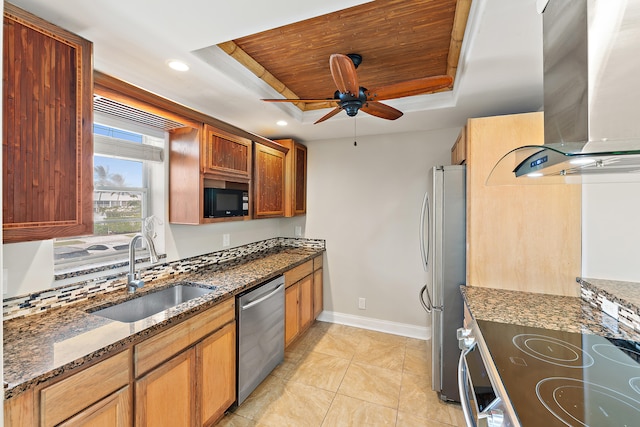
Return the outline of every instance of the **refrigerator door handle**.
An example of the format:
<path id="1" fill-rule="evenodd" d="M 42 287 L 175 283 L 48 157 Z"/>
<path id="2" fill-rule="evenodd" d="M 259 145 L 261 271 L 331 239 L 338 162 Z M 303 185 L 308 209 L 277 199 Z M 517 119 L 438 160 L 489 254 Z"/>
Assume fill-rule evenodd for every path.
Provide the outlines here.
<path id="1" fill-rule="evenodd" d="M 430 248 L 430 231 L 430 211 L 429 194 L 427 190 L 424 197 L 421 211 L 420 224 L 420 246 L 423 263 L 424 270 L 428 271 L 429 256 Z M 429 234 L 425 240 L 425 233 L 424 235 L 425 227 L 425 217 L 428 224 L 426 224 L 429 229 Z"/>
<path id="2" fill-rule="evenodd" d="M 443 306 L 433 306 L 432 302 L 431 297 L 427 288 L 429 284 L 425 284 L 421 289 L 419 294 L 419 298 L 420 302 L 424 309 L 427 313 L 431 313 L 433 309 L 433 311 L 437 311 L 441 312 L 443 310 Z M 424 295 L 428 296 L 427 297 L 427 301 L 424 300 Z"/>

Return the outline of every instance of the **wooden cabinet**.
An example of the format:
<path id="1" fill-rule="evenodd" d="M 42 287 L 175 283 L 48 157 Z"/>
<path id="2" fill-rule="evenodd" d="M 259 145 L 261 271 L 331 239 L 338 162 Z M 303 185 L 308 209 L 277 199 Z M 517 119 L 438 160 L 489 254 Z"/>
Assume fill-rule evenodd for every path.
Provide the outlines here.
<path id="1" fill-rule="evenodd" d="M 239 179 L 249 181 L 251 174 L 252 141 L 215 128 L 206 124 L 204 126 L 204 134 L 202 164 L 202 169 L 205 174 L 212 174 L 225 179 Z"/>
<path id="2" fill-rule="evenodd" d="M 298 143 L 292 139 L 275 140 L 275 142 L 289 149 L 285 158 L 285 216 L 289 217 L 306 214 L 306 178 L 307 150 L 306 146 Z"/>
<path id="3" fill-rule="evenodd" d="M 284 216 L 285 210 L 285 151 L 281 151 L 277 149 L 256 143 L 254 145 L 254 167 L 253 194 L 254 218 L 261 218 L 280 217 Z"/>
<path id="4" fill-rule="evenodd" d="M 92 43 L 5 2 L 3 49 L 4 64 L 3 87 L 3 242 L 8 243 L 89 234 L 93 232 L 93 169 L 92 116 Z"/>
<path id="5" fill-rule="evenodd" d="M 577 185 L 550 185 L 487 186 L 486 181 L 492 169 L 503 155 L 515 148 L 525 145 L 539 145 L 543 143 L 543 112 L 474 119 L 469 119 L 466 127 L 467 165 L 467 285 L 573 296 L 578 296 L 578 287 L 574 279 L 581 273 L 581 187 Z"/>
<path id="6" fill-rule="evenodd" d="M 204 340 L 196 346 L 197 366 L 199 367 L 197 381 L 199 385 L 200 395 L 198 399 L 200 403 L 200 420 L 202 425 L 211 425 L 224 415 L 224 411 L 232 405 L 236 399 L 236 323 L 232 322 Z"/>
<path id="7" fill-rule="evenodd" d="M 285 273 L 285 347 L 292 343 L 296 338 L 310 326 L 322 310 L 322 255 L 309 261 L 286 272 Z"/>
<path id="8" fill-rule="evenodd" d="M 323 310 L 323 268 L 322 270 L 323 262 L 323 256 L 321 255 L 313 258 L 313 266 L 314 270 L 313 277 L 313 318 L 316 319 Z"/>
<path id="9" fill-rule="evenodd" d="M 81 426 L 102 427 L 126 427 L 131 425 L 132 408 L 131 405 L 131 393 L 128 385 L 119 391 L 105 398 L 81 412 L 67 421 L 58 425 L 61 427 L 73 427 Z"/>
<path id="10" fill-rule="evenodd" d="M 466 145 L 467 141 L 466 136 L 466 127 L 463 127 L 458 137 L 451 150 L 451 165 L 460 165 L 466 163 Z"/>
<path id="11" fill-rule="evenodd" d="M 223 415 L 224 411 L 235 401 L 236 383 L 235 299 L 231 298 L 206 311 L 183 322 L 135 346 L 136 398 L 136 426 L 210 425 Z"/>
<path id="12" fill-rule="evenodd" d="M 82 425 L 85 420 L 93 419 L 97 420 L 112 419 L 120 420 L 126 424 L 130 424 L 131 408 L 130 404 L 131 398 L 128 386 L 130 369 L 131 354 L 130 350 L 126 350 L 62 380 L 43 388 L 38 392 L 40 417 L 39 426 L 49 426 L 58 425 L 63 421 L 68 420 L 65 425 Z"/>
<path id="13" fill-rule="evenodd" d="M 245 217 L 217 218 L 204 218 L 204 187 L 240 189 L 246 191 L 250 191 L 252 156 L 251 141 L 205 124 L 199 128 L 189 127 L 171 130 L 169 141 L 169 222 L 180 224 L 199 224 L 250 219 L 250 215 Z"/>
<path id="14" fill-rule="evenodd" d="M 136 381 L 136 410 L 135 423 L 136 427 L 151 426 L 195 426 L 196 406 L 196 364 L 195 349 L 192 348 L 181 353 L 153 370 Z"/>

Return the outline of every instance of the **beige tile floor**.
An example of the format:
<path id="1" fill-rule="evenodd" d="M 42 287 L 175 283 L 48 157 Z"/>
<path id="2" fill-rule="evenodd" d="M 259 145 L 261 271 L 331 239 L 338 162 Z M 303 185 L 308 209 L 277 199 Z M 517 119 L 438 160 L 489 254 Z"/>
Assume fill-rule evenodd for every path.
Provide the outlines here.
<path id="1" fill-rule="evenodd" d="M 408 427 L 465 427 L 460 405 L 442 402 L 431 389 L 430 342 L 324 322 L 315 322 L 306 333 L 286 350 L 285 359 L 243 403 L 225 416 L 216 426 L 223 427 L 314 427 L 368 427 L 385 426 Z"/>

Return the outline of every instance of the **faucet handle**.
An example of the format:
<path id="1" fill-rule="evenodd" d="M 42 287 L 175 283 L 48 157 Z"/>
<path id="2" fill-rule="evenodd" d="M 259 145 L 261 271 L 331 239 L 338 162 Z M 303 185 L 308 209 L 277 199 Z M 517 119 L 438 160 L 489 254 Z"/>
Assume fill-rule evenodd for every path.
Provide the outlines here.
<path id="1" fill-rule="evenodd" d="M 133 280 L 129 280 L 128 283 L 128 293 L 133 294 L 138 289 L 143 287 L 144 285 L 144 281 L 139 279 L 135 279 Z"/>

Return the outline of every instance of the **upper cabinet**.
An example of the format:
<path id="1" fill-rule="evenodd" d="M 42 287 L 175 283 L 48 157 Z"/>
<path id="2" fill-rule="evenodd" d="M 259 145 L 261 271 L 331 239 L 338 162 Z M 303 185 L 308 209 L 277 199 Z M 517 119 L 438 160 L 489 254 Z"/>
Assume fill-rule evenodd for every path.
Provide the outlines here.
<path id="1" fill-rule="evenodd" d="M 92 72 L 92 43 L 64 30 L 5 2 L 4 13 L 3 59 L 3 242 L 8 243 L 89 234 L 93 232 L 92 196 L 93 189 L 92 98 L 93 83 Z"/>
<path id="2" fill-rule="evenodd" d="M 228 133 L 206 124 L 204 126 L 203 161 L 203 172 L 206 174 L 212 174 L 223 178 L 238 179 L 249 182 L 251 173 L 251 157 L 252 143 L 250 140 Z"/>
<path id="3" fill-rule="evenodd" d="M 451 165 L 461 165 L 466 163 L 466 126 L 461 129 L 459 136 L 451 149 Z"/>
<path id="4" fill-rule="evenodd" d="M 197 128 L 188 127 L 172 130 L 170 134 L 169 153 L 169 219 L 171 223 L 188 224 L 199 224 L 225 221 L 250 219 L 250 215 L 224 218 L 204 218 L 204 188 L 226 188 L 250 192 L 252 165 L 252 141 L 216 128 L 208 124 L 204 124 Z"/>
<path id="5" fill-rule="evenodd" d="M 289 149 L 285 159 L 285 216 L 289 217 L 306 214 L 306 194 L 307 152 L 306 146 L 298 143 L 292 139 L 285 139 L 274 141 Z"/>
<path id="6" fill-rule="evenodd" d="M 254 218 L 261 218 L 280 217 L 284 216 L 285 210 L 285 158 L 286 148 L 282 147 L 280 149 L 256 143 L 254 145 L 254 179 L 253 183 L 254 189 L 253 194 Z"/>

